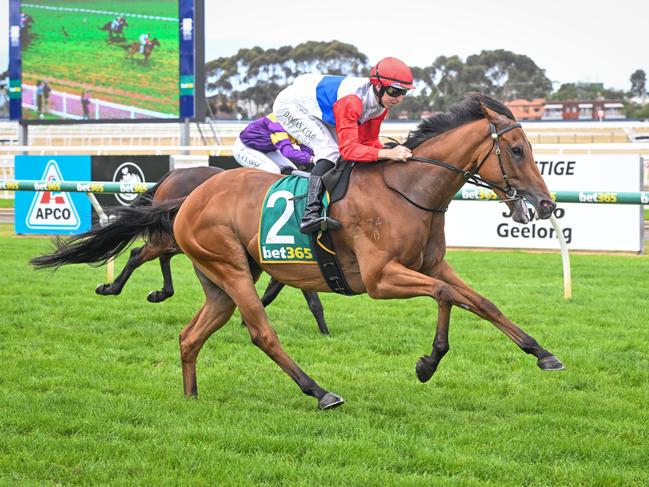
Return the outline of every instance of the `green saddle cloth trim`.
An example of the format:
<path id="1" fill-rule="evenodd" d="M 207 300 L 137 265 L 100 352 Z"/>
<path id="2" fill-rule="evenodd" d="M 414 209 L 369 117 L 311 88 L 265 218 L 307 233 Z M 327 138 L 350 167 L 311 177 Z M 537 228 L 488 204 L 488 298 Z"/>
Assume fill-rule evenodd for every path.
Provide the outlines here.
<path id="1" fill-rule="evenodd" d="M 258 246 L 260 263 L 304 263 L 313 264 L 317 263 L 315 254 L 312 248 L 310 235 L 302 234 L 299 230 L 300 223 L 306 207 L 306 196 L 308 189 L 308 178 L 293 176 L 287 176 L 280 179 L 269 188 L 265 196 L 260 216 Z M 325 211 L 329 204 L 329 197 L 326 193 L 323 199 Z"/>

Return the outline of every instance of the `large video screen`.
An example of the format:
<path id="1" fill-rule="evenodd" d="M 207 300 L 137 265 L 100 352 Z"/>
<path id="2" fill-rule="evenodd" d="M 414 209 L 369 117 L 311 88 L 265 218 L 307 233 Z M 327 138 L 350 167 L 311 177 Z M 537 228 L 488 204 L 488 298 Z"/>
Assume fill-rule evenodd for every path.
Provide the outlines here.
<path id="1" fill-rule="evenodd" d="M 196 92 L 196 64 L 203 70 L 202 47 L 202 16 L 196 21 L 196 11 L 203 13 L 201 0 L 10 0 L 10 76 L 15 99 L 18 82 L 20 89 L 20 107 L 10 113 L 12 117 L 30 123 L 137 121 L 195 119 L 199 107 L 196 102 L 202 99 Z"/>

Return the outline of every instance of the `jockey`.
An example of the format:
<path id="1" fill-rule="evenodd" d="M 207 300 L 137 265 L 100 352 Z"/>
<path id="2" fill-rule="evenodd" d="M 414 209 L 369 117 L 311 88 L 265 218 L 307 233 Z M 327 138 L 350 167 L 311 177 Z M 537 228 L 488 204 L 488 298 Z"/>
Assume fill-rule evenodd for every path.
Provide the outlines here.
<path id="1" fill-rule="evenodd" d="M 339 228 L 340 224 L 331 218 L 321 216 L 324 186 L 320 177 L 334 167 L 339 158 L 361 162 L 373 162 L 383 159 L 405 161 L 412 155 L 409 149 L 399 145 L 393 148 L 384 148 L 378 138 L 382 121 L 387 117 L 387 110 L 401 103 L 408 90 L 413 88 L 413 76 L 409 67 L 401 61 L 392 57 L 387 57 L 378 62 L 371 70 L 369 78 L 349 77 L 308 74 L 297 77 L 293 83 L 279 93 L 272 108 L 278 120 L 290 135 L 313 149 L 316 164 L 309 179 L 308 193 L 305 213 L 300 228 L 301 233 L 313 233 L 319 230 Z"/>
<path id="2" fill-rule="evenodd" d="M 306 146 L 299 144 L 294 138 L 290 136 L 278 122 L 273 113 L 250 123 L 240 134 L 233 145 L 233 156 L 241 166 L 256 168 L 275 173 L 289 173 L 294 169 L 310 170 L 313 166 L 313 151 Z"/>
<path id="3" fill-rule="evenodd" d="M 144 33 L 140 35 L 139 39 L 140 45 L 141 43 L 140 49 L 140 53 L 143 54 L 145 46 L 149 44 L 150 40 L 150 33 Z"/>
<path id="4" fill-rule="evenodd" d="M 119 30 L 121 25 L 121 18 L 122 17 L 118 16 L 112 22 L 109 30 L 114 32 Z"/>

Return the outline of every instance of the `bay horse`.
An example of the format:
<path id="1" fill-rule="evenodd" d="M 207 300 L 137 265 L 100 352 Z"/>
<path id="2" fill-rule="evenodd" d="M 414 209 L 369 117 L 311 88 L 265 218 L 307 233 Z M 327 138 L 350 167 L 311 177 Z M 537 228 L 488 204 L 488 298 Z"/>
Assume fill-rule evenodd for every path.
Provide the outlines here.
<path id="1" fill-rule="evenodd" d="M 102 283 L 96 287 L 95 292 L 100 295 L 119 295 L 129 278 L 136 269 L 145 263 L 155 259 L 159 259 L 163 280 L 163 289 L 151 291 L 147 297 L 148 301 L 154 303 L 162 302 L 174 295 L 173 281 L 171 270 L 171 258 L 181 252 L 176 243 L 173 234 L 162 232 L 151 237 L 143 246 L 132 249 L 127 263 L 112 283 Z M 130 206 L 149 206 L 188 196 L 193 190 L 208 179 L 225 169 L 210 166 L 178 169 L 169 172 L 162 177 L 155 186 L 136 199 Z M 313 291 L 303 290 L 303 294 L 321 333 L 325 335 L 330 334 L 324 315 L 323 307 L 317 293 Z M 264 306 L 268 306 L 277 296 L 285 285 L 276 279 L 271 279 L 261 300 Z"/>
<path id="2" fill-rule="evenodd" d="M 153 38 L 145 45 L 142 53 L 144 57 L 143 62 L 146 63 L 151 55 L 155 46 L 160 47 L 160 43 L 157 38 Z M 141 44 L 137 40 L 125 45 L 120 46 L 127 50 L 127 58 L 134 59 L 133 56 L 136 54 L 140 53 Z"/>
<path id="3" fill-rule="evenodd" d="M 448 335 L 452 305 L 463 308 L 491 322 L 525 352 L 536 357 L 538 367 L 546 371 L 563 369 L 562 362 L 504 315 L 493 303 L 476 292 L 460 278 L 445 259 L 444 212 L 457 191 L 468 181 L 491 187 L 510 209 L 515 222 L 529 223 L 530 215 L 525 200 L 534 207 L 539 218 L 548 219 L 556 207 L 535 163 L 530 143 L 509 109 L 499 102 L 483 94 L 471 93 L 448 111 L 423 120 L 404 143 L 414 154 L 408 162 L 386 161 L 357 165 L 352 172 L 346 197 L 330 207 L 330 215 L 343 225 L 332 234 L 338 259 L 350 288 L 357 294 L 366 293 L 374 299 L 403 299 L 427 295 L 438 303 L 436 330 L 431 353 L 420 358 L 414 369 L 420 382 L 429 381 L 449 348 Z M 179 246 L 194 264 L 206 297 L 205 302 L 179 336 L 184 393 L 188 396 L 198 396 L 196 369 L 197 357 L 206 340 L 229 320 L 236 307 L 240 310 L 254 344 L 262 350 L 295 381 L 303 393 L 316 398 L 320 409 L 329 409 L 343 404 L 343 398 L 321 387 L 299 367 L 283 349 L 254 287 L 262 271 L 290 286 L 317 291 L 330 291 L 317 266 L 261 263 L 257 248 L 259 216 L 266 191 L 280 176 L 247 169 L 219 173 L 196 189 L 182 202 L 170 202 L 154 207 L 129 209 L 129 223 L 141 233 L 154 232 L 170 224 L 174 213 L 173 232 Z M 120 245 L 98 235 L 60 247 L 54 254 L 32 259 L 35 266 L 53 266 L 79 261 L 79 255 L 89 263 L 118 253 Z"/>
<path id="4" fill-rule="evenodd" d="M 99 29 L 103 31 L 107 31 L 109 36 L 106 42 L 120 42 L 125 40 L 124 34 L 123 32 L 124 28 L 129 26 L 128 22 L 124 17 L 123 20 L 117 23 L 117 27 L 113 29 L 113 20 L 109 21 L 99 28 Z"/>

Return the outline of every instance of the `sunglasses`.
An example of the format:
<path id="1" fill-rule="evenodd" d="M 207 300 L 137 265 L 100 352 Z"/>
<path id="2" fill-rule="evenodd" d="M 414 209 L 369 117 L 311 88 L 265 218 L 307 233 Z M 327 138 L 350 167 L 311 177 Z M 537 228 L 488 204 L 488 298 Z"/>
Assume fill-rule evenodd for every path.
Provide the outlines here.
<path id="1" fill-rule="evenodd" d="M 407 89 L 392 87 L 394 86 L 390 86 L 386 87 L 385 92 L 391 97 L 395 97 L 404 96 L 407 94 L 408 90 Z"/>

